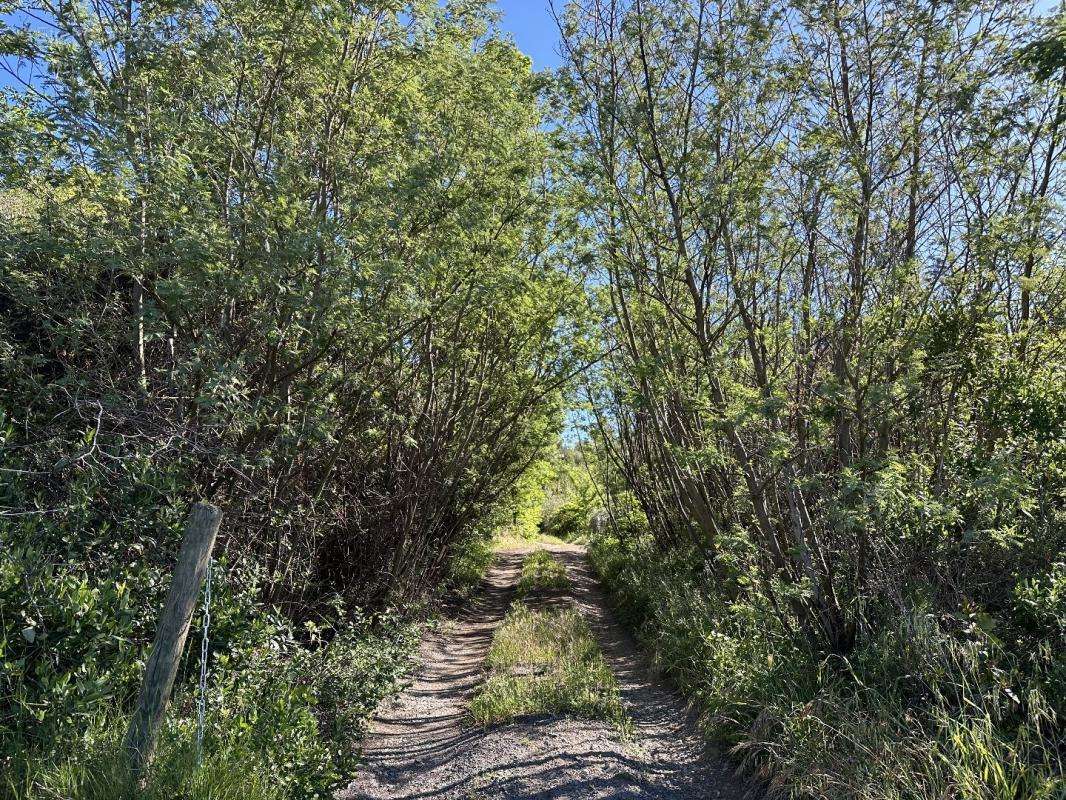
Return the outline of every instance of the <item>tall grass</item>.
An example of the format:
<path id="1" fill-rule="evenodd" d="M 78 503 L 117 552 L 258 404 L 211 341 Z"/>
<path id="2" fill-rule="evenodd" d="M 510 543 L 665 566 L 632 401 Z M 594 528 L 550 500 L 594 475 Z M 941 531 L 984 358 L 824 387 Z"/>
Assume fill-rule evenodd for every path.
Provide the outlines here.
<path id="1" fill-rule="evenodd" d="M 1066 744 L 1060 724 L 1063 698 L 1054 691 L 1063 667 L 1062 654 L 1047 650 L 1023 663 L 977 621 L 954 618 L 914 604 L 846 658 L 813 653 L 783 627 L 774 613 L 747 596 L 727 597 L 686 553 L 652 553 L 647 539 L 624 543 L 605 535 L 594 539 L 589 554 L 620 610 L 668 674 L 699 706 L 707 736 L 726 746 L 742 768 L 766 782 L 772 796 L 858 800 L 1016 800 L 1066 798 L 1063 769 Z"/>
<path id="2" fill-rule="evenodd" d="M 21 800 L 202 800 L 281 800 L 290 795 L 276 769 L 248 737 L 238 734 L 210 749 L 199 765 L 185 725 L 171 725 L 164 733 L 151 767 L 139 783 L 132 777 L 120 743 L 126 721 L 117 717 L 94 721 L 83 735 L 80 750 L 73 750 L 55 761 L 28 761 L 6 778 L 0 790 L 3 796 Z"/>

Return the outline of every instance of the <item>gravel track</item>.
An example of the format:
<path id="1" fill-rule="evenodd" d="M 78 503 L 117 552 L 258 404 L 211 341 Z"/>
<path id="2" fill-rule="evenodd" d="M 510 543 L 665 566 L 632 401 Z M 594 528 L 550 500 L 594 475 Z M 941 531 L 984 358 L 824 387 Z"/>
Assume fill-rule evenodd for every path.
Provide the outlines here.
<path id="1" fill-rule="evenodd" d="M 526 549 L 500 552 L 477 598 L 422 642 L 418 667 L 405 691 L 379 709 L 366 740 L 363 767 L 354 782 L 337 796 L 340 800 L 449 799 L 567 800 L 641 798 L 651 800 L 740 799 L 749 788 L 733 776 L 727 764 L 705 748 L 682 701 L 654 677 L 637 645 L 613 617 L 581 547 L 564 545 L 546 547 L 566 565 L 571 583 L 571 600 L 585 615 L 619 681 L 623 702 L 634 723 L 632 734 L 624 739 L 610 723 L 552 717 L 521 721 L 487 729 L 471 726 L 465 712 L 468 701 L 484 676 L 482 667 L 494 632 L 509 606 Z"/>

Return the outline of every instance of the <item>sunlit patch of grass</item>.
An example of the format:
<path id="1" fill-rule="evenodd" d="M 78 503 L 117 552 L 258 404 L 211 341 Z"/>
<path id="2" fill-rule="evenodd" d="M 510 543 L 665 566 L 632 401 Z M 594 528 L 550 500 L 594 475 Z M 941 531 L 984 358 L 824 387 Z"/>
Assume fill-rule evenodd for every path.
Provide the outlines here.
<path id="1" fill-rule="evenodd" d="M 563 539 L 549 534 L 540 533 L 530 536 L 517 534 L 508 529 L 499 529 L 492 538 L 492 548 L 496 551 L 528 548 L 540 545 L 553 545 L 557 546 L 568 544 Z"/>
<path id="2" fill-rule="evenodd" d="M 475 722 L 482 725 L 494 724 L 521 717 L 545 714 L 567 714 L 583 718 L 609 720 L 625 731 L 628 726 L 628 719 L 622 706 L 619 686 L 581 614 L 573 608 L 533 611 L 520 602 L 513 607 L 495 635 L 487 660 L 490 674 L 471 702 L 470 713 Z"/>
<path id="3" fill-rule="evenodd" d="M 523 596 L 536 591 L 544 591 L 561 590 L 567 588 L 569 584 L 565 567 L 560 561 L 546 551 L 539 550 L 529 554 L 524 560 L 517 588 L 518 593 Z"/>

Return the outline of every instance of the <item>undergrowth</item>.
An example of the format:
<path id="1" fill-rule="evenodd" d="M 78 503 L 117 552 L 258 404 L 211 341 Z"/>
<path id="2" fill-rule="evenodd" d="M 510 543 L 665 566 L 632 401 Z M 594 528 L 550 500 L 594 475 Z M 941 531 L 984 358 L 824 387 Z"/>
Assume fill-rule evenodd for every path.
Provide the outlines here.
<path id="1" fill-rule="evenodd" d="M 477 724 L 490 725 L 521 717 L 549 714 L 569 714 L 583 718 L 608 720 L 624 729 L 627 723 L 617 682 L 581 614 L 572 608 L 533 611 L 521 603 L 516 603 L 496 633 L 486 662 L 491 672 L 470 703 L 470 714 Z"/>
<path id="2" fill-rule="evenodd" d="M 419 625 L 393 612 L 367 616 L 335 608 L 298 628 L 257 600 L 253 583 L 223 564 L 217 569 L 210 650 L 203 765 L 195 765 L 196 687 L 200 641 L 197 616 L 155 758 L 141 790 L 131 785 L 120 744 L 138 688 L 146 651 L 131 642 L 143 640 L 154 623 L 144 599 L 166 584 L 155 567 L 127 567 L 124 580 L 109 580 L 58 567 L 41 576 L 35 551 L 8 549 L 0 558 L 0 662 L 0 798 L 14 800 L 239 799 L 296 800 L 328 796 L 356 767 L 355 744 L 371 711 L 394 687 L 418 639 Z M 31 574 L 47 582 L 47 593 L 29 584 Z"/>
<path id="3" fill-rule="evenodd" d="M 452 559 L 448 581 L 449 587 L 454 594 L 462 598 L 468 598 L 480 584 L 486 575 L 494 559 L 494 547 L 490 538 L 477 532 L 460 543 Z"/>
<path id="4" fill-rule="evenodd" d="M 1062 763 L 1066 745 L 1060 725 L 1066 672 L 1061 649 L 1048 640 L 1021 656 L 1012 654 L 981 615 L 951 615 L 913 604 L 847 657 L 815 654 L 778 622 L 779 617 L 744 593 L 731 598 L 705 570 L 695 553 L 654 551 L 648 536 L 625 541 L 603 534 L 592 539 L 591 560 L 619 609 L 675 683 L 698 704 L 708 736 L 727 747 L 747 771 L 766 782 L 773 796 L 861 800 L 1034 800 L 1066 797 Z M 1035 605 L 1061 607 L 1066 569 L 1053 571 L 1056 587 L 1028 590 Z"/>

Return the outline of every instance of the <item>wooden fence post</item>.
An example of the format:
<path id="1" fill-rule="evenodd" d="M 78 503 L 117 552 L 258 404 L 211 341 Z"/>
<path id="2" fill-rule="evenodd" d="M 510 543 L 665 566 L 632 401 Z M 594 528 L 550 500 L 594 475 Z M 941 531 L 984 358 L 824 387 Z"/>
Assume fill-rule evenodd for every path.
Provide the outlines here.
<path id="1" fill-rule="evenodd" d="M 217 507 L 207 503 L 196 503 L 190 512 L 181 549 L 166 602 L 154 639 L 136 709 L 125 738 L 124 745 L 135 775 L 140 776 L 150 761 L 158 732 L 164 717 L 202 583 L 223 514 Z"/>

